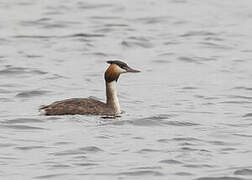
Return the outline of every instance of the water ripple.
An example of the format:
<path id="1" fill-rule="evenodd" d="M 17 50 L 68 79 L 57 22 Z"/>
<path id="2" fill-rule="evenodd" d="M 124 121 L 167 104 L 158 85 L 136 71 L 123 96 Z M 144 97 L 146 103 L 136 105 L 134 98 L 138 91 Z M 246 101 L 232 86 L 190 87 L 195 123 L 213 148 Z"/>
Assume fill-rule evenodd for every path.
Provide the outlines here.
<path id="1" fill-rule="evenodd" d="M 4 128 L 5 129 L 6 128 L 20 130 L 45 130 L 45 128 L 38 127 L 25 125 L 0 125 L 0 128 Z"/>
<path id="2" fill-rule="evenodd" d="M 238 86 L 233 88 L 234 89 L 241 90 L 252 91 L 252 87 Z"/>
<path id="3" fill-rule="evenodd" d="M 0 143 L 0 147 L 2 148 L 7 147 L 11 147 L 16 145 L 17 144 L 7 143 Z"/>
<path id="4" fill-rule="evenodd" d="M 16 147 L 16 149 L 27 151 L 28 150 L 38 149 L 42 149 L 46 147 L 42 146 L 24 146 L 20 147 L 22 146 L 18 147 L 20 146 Z"/>
<path id="5" fill-rule="evenodd" d="M 13 124 L 26 123 L 39 123 L 44 122 L 44 121 L 40 119 L 30 118 L 15 118 L 17 119 L 13 119 L 7 120 L 1 123 L 9 124 Z"/>
<path id="6" fill-rule="evenodd" d="M 241 175 L 248 176 L 252 176 L 252 169 L 239 169 L 241 170 L 237 170 L 233 173 L 236 175 Z"/>
<path id="7" fill-rule="evenodd" d="M 67 150 L 55 153 L 52 153 L 53 155 L 58 156 L 73 155 L 85 154 L 90 153 L 95 153 L 103 151 L 103 150 L 97 147 L 93 146 L 86 146 L 88 147 L 84 147 L 71 150 Z"/>
<path id="8" fill-rule="evenodd" d="M 83 167 L 92 166 L 97 166 L 99 164 L 95 163 L 75 163 L 75 165 L 80 166 L 85 166 Z"/>
<path id="9" fill-rule="evenodd" d="M 49 93 L 51 91 L 41 90 L 32 90 L 30 91 L 24 91 L 17 94 L 16 97 L 25 98 L 35 97 L 38 96 L 42 96 Z"/>
<path id="10" fill-rule="evenodd" d="M 103 123 L 103 125 L 110 125 L 108 124 L 117 125 L 126 125 L 143 126 L 149 127 L 156 126 L 162 126 L 166 125 L 171 126 L 197 126 L 200 124 L 184 121 L 172 121 L 167 119 L 171 116 L 151 116 L 149 117 L 136 119 L 134 120 L 119 120 L 112 122 L 107 123 Z"/>
<path id="11" fill-rule="evenodd" d="M 179 57 L 178 59 L 181 61 L 191 63 L 201 64 L 202 63 L 197 60 L 197 59 L 189 57 Z"/>
<path id="12" fill-rule="evenodd" d="M 217 36 L 222 35 L 220 33 L 216 33 L 207 31 L 192 31 L 188 32 L 179 36 L 183 37 L 187 37 L 200 36 Z"/>
<path id="13" fill-rule="evenodd" d="M 69 174 L 63 173 L 57 173 L 55 174 L 51 174 L 39 176 L 34 177 L 34 178 L 39 179 L 48 179 L 60 177 L 64 176 L 64 177 Z"/>
<path id="14" fill-rule="evenodd" d="M 46 74 L 48 73 L 40 70 L 28 68 L 20 67 L 13 67 L 8 65 L 7 67 L 6 65 L 6 68 L 2 70 L 0 70 L 0 75 L 4 75 L 8 76 L 13 75 L 11 76 L 27 75 L 41 75 Z"/>
<path id="15" fill-rule="evenodd" d="M 111 4 L 92 4 L 94 3 L 90 4 L 92 3 L 82 2 L 78 2 L 77 4 L 78 8 L 84 9 L 87 10 L 99 9 L 113 7 L 113 5 Z"/>
<path id="16" fill-rule="evenodd" d="M 235 177 L 225 176 L 223 177 L 203 177 L 195 179 L 196 180 L 244 180 L 246 179 Z"/>
<path id="17" fill-rule="evenodd" d="M 151 48 L 152 46 L 153 45 L 149 42 L 145 42 L 130 40 L 125 40 L 121 42 L 121 45 L 125 47 L 138 47 L 147 48 Z"/>
<path id="18" fill-rule="evenodd" d="M 184 164 L 181 162 L 176 160 L 170 159 L 166 159 L 168 160 L 162 160 L 158 162 L 160 163 L 169 164 L 173 165 L 171 164 Z"/>
<path id="19" fill-rule="evenodd" d="M 244 117 L 252 117 L 252 113 L 248 113 L 244 115 L 242 116 Z"/>
<path id="20" fill-rule="evenodd" d="M 140 171 L 135 171 L 121 172 L 116 175 L 134 176 L 163 176 L 164 174 L 158 171 L 144 170 Z"/>
<path id="21" fill-rule="evenodd" d="M 17 35 L 12 37 L 17 38 L 32 39 L 44 39 L 59 38 L 71 38 L 82 37 L 89 38 L 98 37 L 102 37 L 106 36 L 103 34 L 99 34 L 85 33 L 75 33 L 77 34 L 63 35 L 62 36 L 56 35 Z"/>

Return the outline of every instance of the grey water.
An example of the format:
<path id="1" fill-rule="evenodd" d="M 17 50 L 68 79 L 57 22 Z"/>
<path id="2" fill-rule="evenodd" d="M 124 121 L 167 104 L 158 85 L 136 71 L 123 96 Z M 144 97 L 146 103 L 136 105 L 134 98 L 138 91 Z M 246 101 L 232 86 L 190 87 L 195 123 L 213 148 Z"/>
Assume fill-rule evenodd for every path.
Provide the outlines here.
<path id="1" fill-rule="evenodd" d="M 41 1 L 27 0 L 1 0 L 0 5 L 0 179 L 115 179 L 164 179 L 193 180 L 252 180 L 252 27 L 252 1 L 218 0 L 136 0 L 132 1 L 116 0 L 76 0 L 45 0 Z M 121 76 L 118 83 L 119 100 L 123 111 L 122 117 L 115 119 L 104 119 L 98 116 L 55 116 L 47 117 L 40 114 L 38 110 L 41 105 L 68 98 L 93 96 L 105 101 L 105 88 L 103 74 L 108 65 L 105 60 L 121 59 L 134 68 L 142 70 L 137 74 L 126 74 Z"/>

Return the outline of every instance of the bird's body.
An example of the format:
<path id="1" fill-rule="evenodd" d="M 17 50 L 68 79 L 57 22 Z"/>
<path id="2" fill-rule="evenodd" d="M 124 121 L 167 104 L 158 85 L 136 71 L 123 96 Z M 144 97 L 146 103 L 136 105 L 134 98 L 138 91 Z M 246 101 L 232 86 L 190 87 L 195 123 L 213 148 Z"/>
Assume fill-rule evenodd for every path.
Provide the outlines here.
<path id="1" fill-rule="evenodd" d="M 118 115 L 121 113 L 118 98 L 117 99 L 116 83 L 120 75 L 120 74 L 128 72 L 141 72 L 130 68 L 127 64 L 120 61 L 108 61 L 109 64 L 111 64 L 108 68 L 105 73 L 106 89 L 106 95 L 107 99 L 106 103 L 97 100 L 92 98 L 73 98 L 60 101 L 57 101 L 49 105 L 45 106 L 44 106 L 40 109 L 43 110 L 45 115 L 73 115 L 77 114 L 84 115 L 110 115 L 108 116 L 114 115 Z"/>
<path id="2" fill-rule="evenodd" d="M 41 109 L 45 111 L 45 115 L 72 115 L 76 114 L 85 115 L 111 115 L 115 114 L 112 108 L 108 106 L 107 105 L 107 104 L 102 102 L 95 99 L 89 98 L 72 98 L 70 99 L 63 100 L 61 101 L 57 101 L 47 106 L 42 107 Z"/>

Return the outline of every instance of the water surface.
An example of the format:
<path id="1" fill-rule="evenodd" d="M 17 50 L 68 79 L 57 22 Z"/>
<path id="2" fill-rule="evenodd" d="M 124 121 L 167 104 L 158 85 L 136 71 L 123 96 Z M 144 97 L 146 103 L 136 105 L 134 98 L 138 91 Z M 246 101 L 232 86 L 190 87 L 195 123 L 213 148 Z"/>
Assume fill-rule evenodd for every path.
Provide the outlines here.
<path id="1" fill-rule="evenodd" d="M 117 0 L 93 1 L 47 0 L 43 1 L 21 0 L 1 0 L 0 5 L 0 83 L 0 179 L 140 179 L 247 180 L 252 178 L 252 81 L 252 33 L 252 16 L 251 1 L 210 0 L 206 1 L 172 0 L 145 0 L 127 1 Z M 94 96 L 105 100 L 103 72 L 107 66 L 105 60 L 122 59 L 133 67 L 140 69 L 143 73 L 122 75 L 119 80 L 118 88 L 121 107 L 125 112 L 120 119 L 105 119 L 95 116 L 73 116 L 47 117 L 39 115 L 38 108 L 54 101 L 72 97 L 83 97 Z"/>

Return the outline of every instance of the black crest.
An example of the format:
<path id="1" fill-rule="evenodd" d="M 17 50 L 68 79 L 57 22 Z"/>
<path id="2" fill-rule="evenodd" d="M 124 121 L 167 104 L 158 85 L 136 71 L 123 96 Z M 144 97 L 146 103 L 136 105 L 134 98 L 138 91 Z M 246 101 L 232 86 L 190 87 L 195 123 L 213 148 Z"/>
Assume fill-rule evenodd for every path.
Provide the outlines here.
<path id="1" fill-rule="evenodd" d="M 129 66 L 125 63 L 121 61 L 117 60 L 110 60 L 112 61 L 107 61 L 107 63 L 111 64 L 115 64 L 122 68 L 125 68 Z"/>

